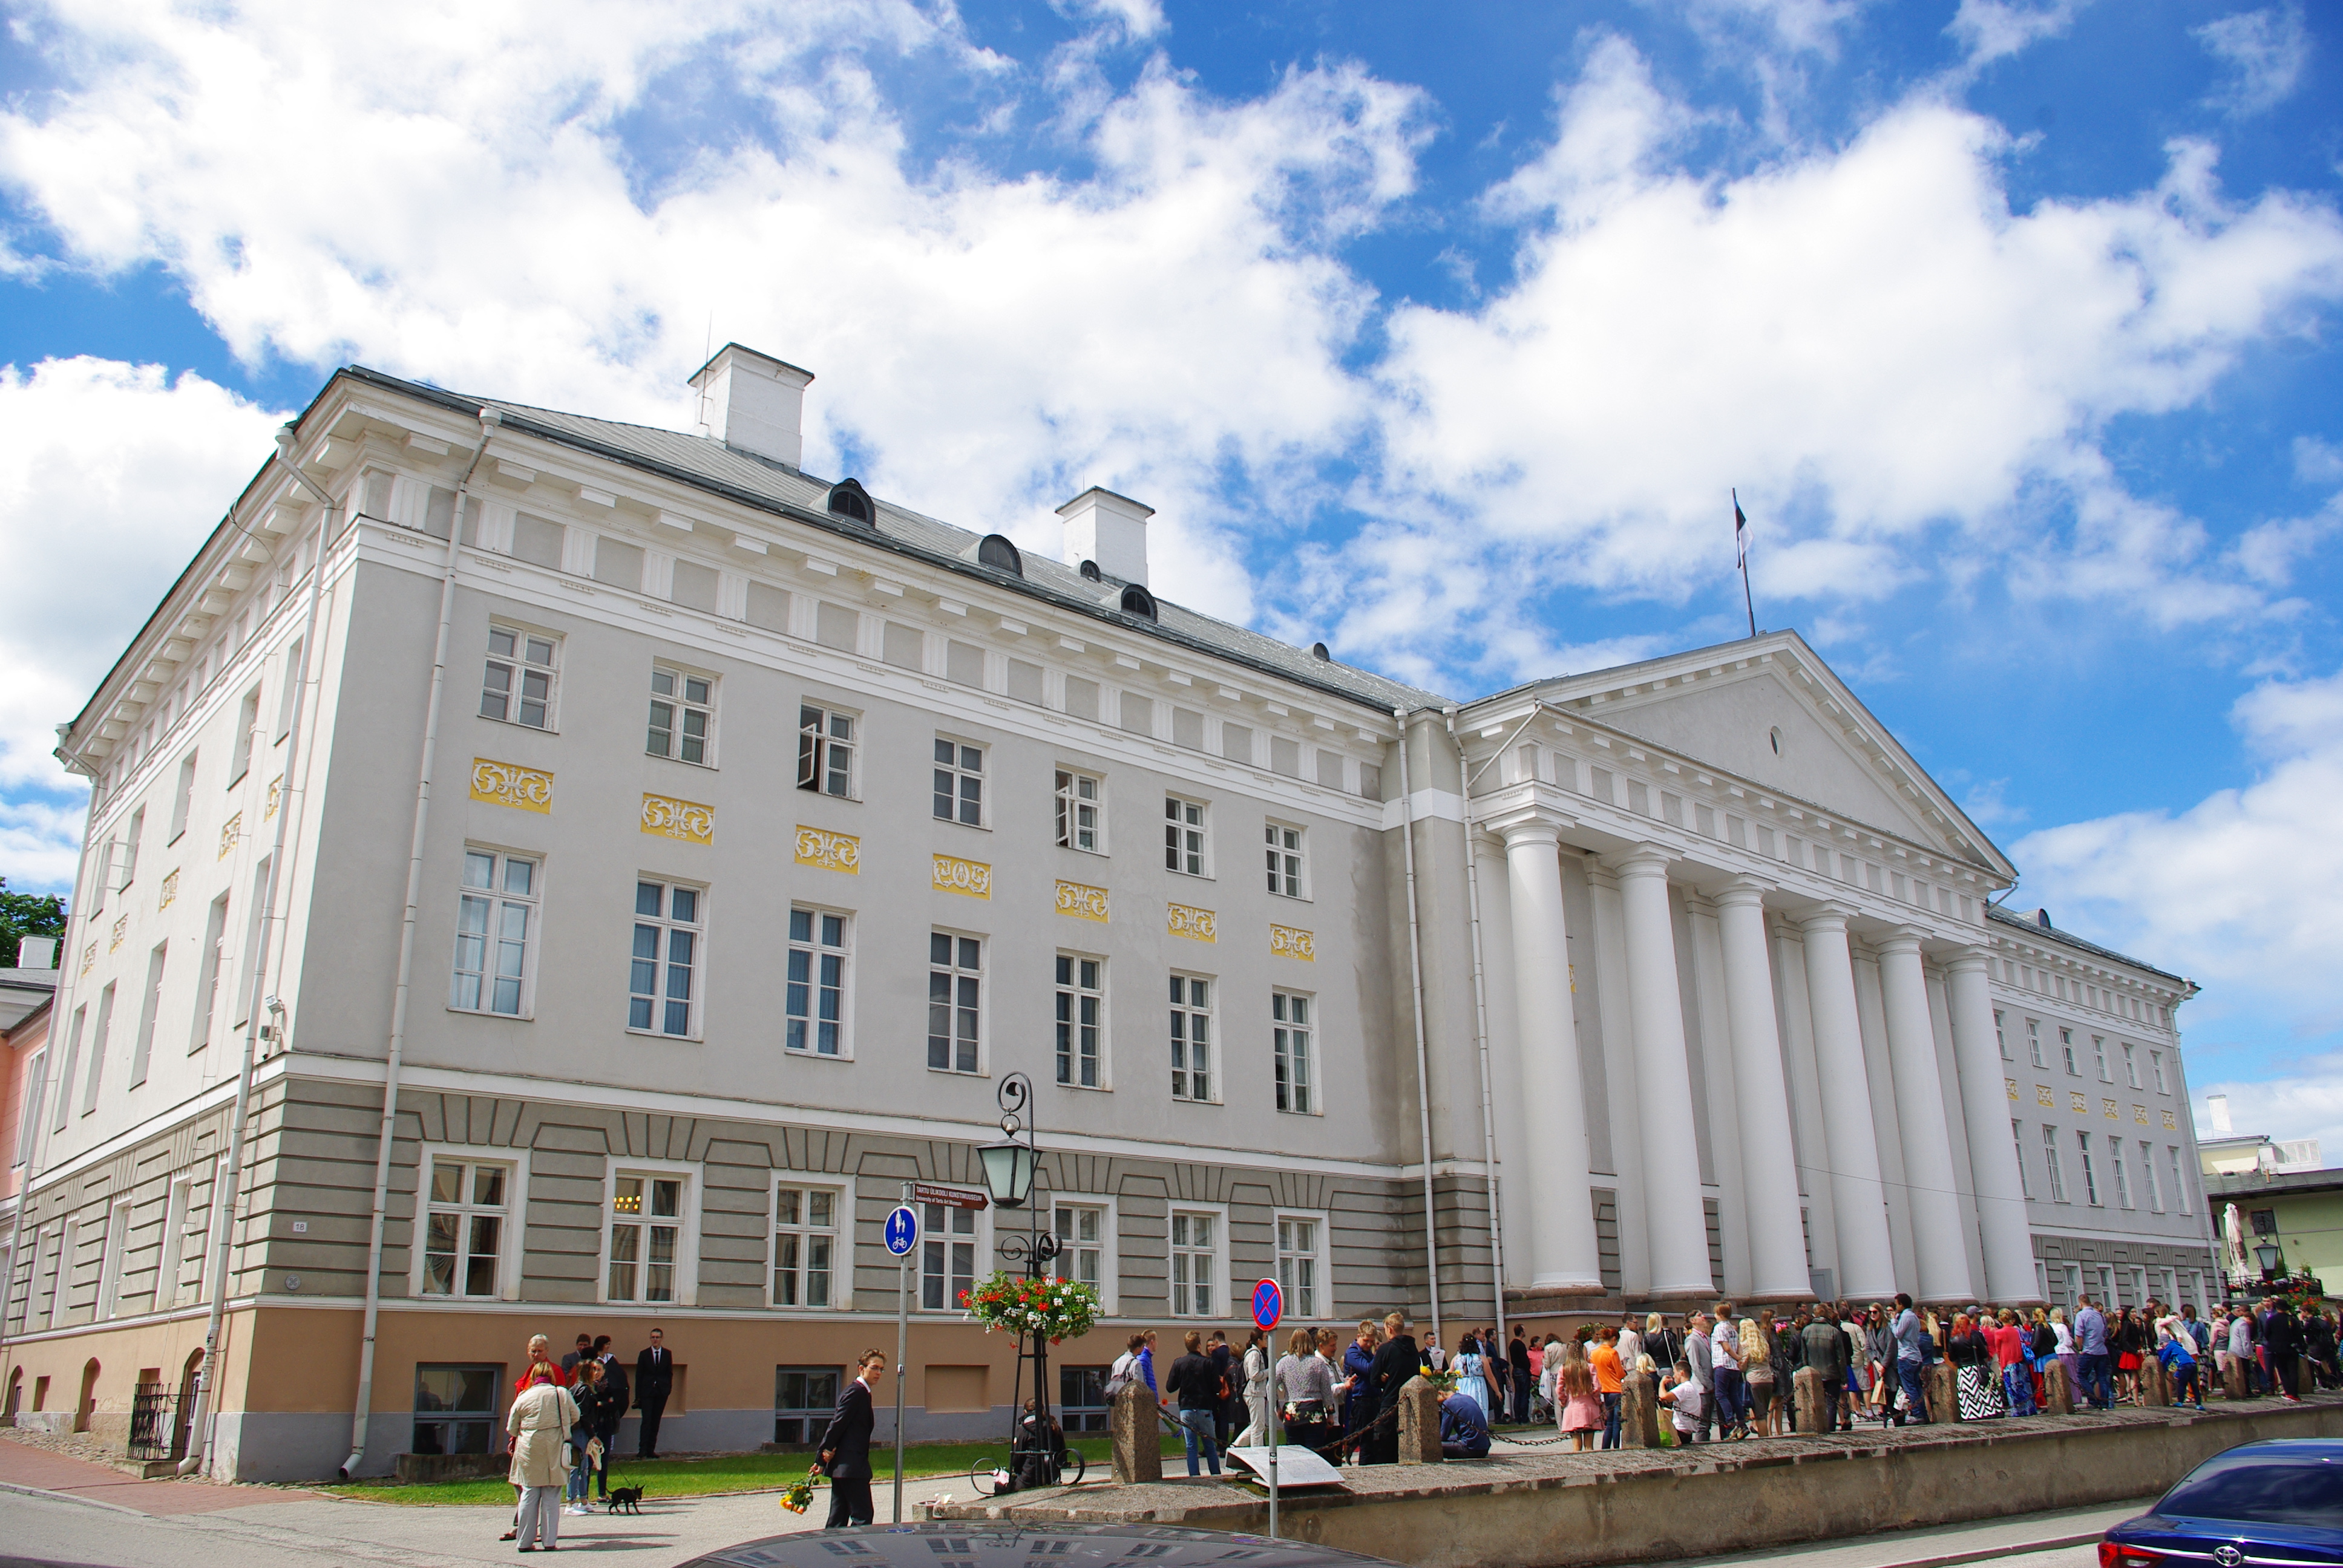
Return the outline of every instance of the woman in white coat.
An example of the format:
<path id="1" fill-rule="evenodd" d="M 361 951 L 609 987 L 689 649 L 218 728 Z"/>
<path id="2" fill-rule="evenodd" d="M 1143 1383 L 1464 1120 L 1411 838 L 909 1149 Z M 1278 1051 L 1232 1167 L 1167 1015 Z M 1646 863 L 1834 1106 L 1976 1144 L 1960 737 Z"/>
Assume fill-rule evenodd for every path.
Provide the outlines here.
<path id="1" fill-rule="evenodd" d="M 512 1441 L 508 1481 L 521 1491 L 518 1526 L 518 1552 L 532 1552 L 539 1539 L 545 1550 L 556 1550 L 560 1513 L 560 1497 L 568 1470 L 564 1451 L 568 1432 L 582 1419 L 576 1400 L 557 1382 L 554 1369 L 540 1363 L 532 1368 L 528 1387 L 514 1400 L 506 1423 Z"/>

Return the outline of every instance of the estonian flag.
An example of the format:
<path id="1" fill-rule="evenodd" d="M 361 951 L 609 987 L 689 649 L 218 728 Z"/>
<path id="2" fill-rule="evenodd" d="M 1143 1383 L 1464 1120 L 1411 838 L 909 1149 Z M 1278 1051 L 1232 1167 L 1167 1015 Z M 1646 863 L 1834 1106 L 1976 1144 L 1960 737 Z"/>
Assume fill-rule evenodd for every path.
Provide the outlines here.
<path id="1" fill-rule="evenodd" d="M 1737 488 L 1733 491 L 1734 511 L 1737 564 L 1745 566 L 1746 533 L 1746 517 L 1737 503 Z"/>

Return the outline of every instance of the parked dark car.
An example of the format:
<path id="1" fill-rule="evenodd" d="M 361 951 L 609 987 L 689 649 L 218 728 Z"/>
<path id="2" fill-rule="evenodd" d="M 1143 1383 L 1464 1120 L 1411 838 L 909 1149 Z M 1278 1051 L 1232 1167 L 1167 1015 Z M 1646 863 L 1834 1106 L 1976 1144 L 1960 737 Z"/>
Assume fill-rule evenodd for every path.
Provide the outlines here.
<path id="1" fill-rule="evenodd" d="M 946 1523 L 878 1525 L 777 1535 L 729 1547 L 694 1559 L 684 1568 L 840 1568 L 843 1561 L 860 1568 L 933 1568 L 945 1559 L 974 1568 L 1031 1568 L 1040 1552 L 1053 1565 L 1143 1559 L 1148 1568 L 1223 1568 L 1241 1563 L 1244 1568 L 1393 1568 L 1384 1560 L 1284 1540 L 1167 1526 L 1045 1523 L 1028 1525 L 987 1523 L 980 1524 Z"/>
<path id="2" fill-rule="evenodd" d="M 2099 1546 L 2099 1568 L 2287 1568 L 2292 1564 L 2343 1564 L 2343 1441 L 2292 1438 L 2240 1445 L 2203 1462 L 2165 1494 L 2149 1513 L 2110 1528 Z"/>

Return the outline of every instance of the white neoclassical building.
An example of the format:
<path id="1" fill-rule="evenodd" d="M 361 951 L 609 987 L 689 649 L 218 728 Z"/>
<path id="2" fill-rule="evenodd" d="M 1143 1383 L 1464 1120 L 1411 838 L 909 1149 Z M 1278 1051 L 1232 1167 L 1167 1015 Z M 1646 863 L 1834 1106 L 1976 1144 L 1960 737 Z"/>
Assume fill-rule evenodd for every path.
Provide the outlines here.
<path id="1" fill-rule="evenodd" d="M 1016 1395 L 1009 1344 L 963 1321 L 956 1302 L 1024 1217 L 965 1207 L 1004 1074 L 1031 1075 L 1061 1271 L 1099 1284 L 1108 1320 L 1054 1370 L 1071 1421 L 1095 1418 L 1101 1370 L 1134 1325 L 1235 1325 L 1252 1281 L 1281 1278 L 1292 1318 L 1330 1324 L 1400 1306 L 1448 1330 L 1647 1302 L 1851 1297 L 2200 1299 L 2211 1264 L 2174 1016 L 2188 982 L 1991 907 L 2016 870 L 1799 637 L 1784 632 L 1458 702 L 1156 599 L 1148 587 L 1146 506 L 1095 487 L 1064 506 L 1065 560 L 1042 559 L 801 470 L 803 370 L 733 346 L 697 376 L 709 427 L 677 433 L 464 397 L 353 367 L 327 382 L 60 739 L 96 797 L 51 1030 L 24 1082 L 21 1220 L 6 1250 L 5 1396 L 20 1422 L 127 1428 L 169 1450 L 195 1412 L 168 1402 L 218 1332 L 209 1462 L 242 1476 L 308 1477 L 487 1444 L 528 1333 L 608 1332 L 629 1357 L 656 1322 L 680 1366 L 663 1443 L 676 1449 L 802 1441 L 854 1353 L 891 1329 L 899 1274 L 877 1231 L 909 1181 L 932 1188 L 910 1280 L 911 1420 L 921 1432 L 995 1432 Z"/>

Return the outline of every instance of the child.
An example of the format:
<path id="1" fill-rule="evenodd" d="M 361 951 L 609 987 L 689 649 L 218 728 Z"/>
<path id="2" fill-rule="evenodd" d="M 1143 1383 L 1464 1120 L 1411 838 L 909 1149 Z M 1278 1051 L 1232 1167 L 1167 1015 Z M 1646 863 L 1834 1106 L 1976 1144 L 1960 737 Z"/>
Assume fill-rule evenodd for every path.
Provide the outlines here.
<path id="1" fill-rule="evenodd" d="M 1658 1395 L 1661 1403 L 1674 1411 L 1673 1422 L 1679 1444 L 1689 1444 L 1697 1441 L 1703 1406 L 1703 1392 L 1699 1384 L 1692 1380 L 1689 1361 L 1678 1360 Z"/>
<path id="2" fill-rule="evenodd" d="M 2172 1381 L 2172 1401 L 2177 1405 L 2185 1397 L 2192 1401 L 2197 1411 L 2203 1411 L 2203 1404 L 2197 1362 L 2188 1346 L 2188 1336 L 2184 1333 L 2174 1333 L 2166 1338 L 2156 1352 Z"/>

